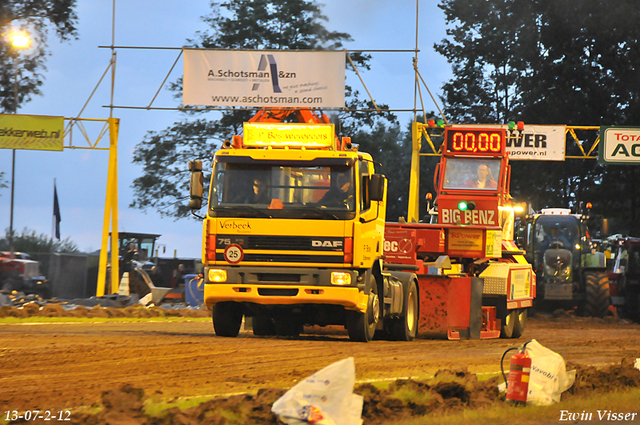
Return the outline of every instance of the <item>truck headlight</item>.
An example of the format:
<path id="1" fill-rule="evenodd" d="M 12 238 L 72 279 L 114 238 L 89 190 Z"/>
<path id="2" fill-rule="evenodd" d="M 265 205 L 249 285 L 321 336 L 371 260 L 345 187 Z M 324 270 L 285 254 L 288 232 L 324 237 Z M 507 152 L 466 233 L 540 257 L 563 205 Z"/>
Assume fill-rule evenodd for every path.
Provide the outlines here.
<path id="1" fill-rule="evenodd" d="M 333 271 L 331 274 L 331 284 L 336 285 L 347 286 L 351 284 L 351 275 L 350 273 Z"/>
<path id="2" fill-rule="evenodd" d="M 225 282 L 227 279 L 227 274 L 226 270 L 218 269 L 209 269 L 208 274 L 208 280 L 212 282 Z"/>

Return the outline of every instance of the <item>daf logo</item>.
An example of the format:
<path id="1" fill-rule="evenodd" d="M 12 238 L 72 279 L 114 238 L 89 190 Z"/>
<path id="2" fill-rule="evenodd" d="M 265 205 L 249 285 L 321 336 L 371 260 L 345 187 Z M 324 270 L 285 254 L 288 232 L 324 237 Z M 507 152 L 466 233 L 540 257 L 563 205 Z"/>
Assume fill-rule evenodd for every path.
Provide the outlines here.
<path id="1" fill-rule="evenodd" d="M 316 240 L 312 240 L 312 247 L 317 247 L 338 248 L 342 248 L 343 244 L 343 242 L 338 240 L 334 241 L 324 240 L 326 241 Z"/>

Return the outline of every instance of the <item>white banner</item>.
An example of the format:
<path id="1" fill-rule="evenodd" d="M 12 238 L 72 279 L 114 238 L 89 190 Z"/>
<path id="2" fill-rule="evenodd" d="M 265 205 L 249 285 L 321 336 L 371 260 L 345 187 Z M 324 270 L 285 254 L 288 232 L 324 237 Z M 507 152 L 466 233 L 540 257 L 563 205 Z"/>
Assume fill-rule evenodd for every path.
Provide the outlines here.
<path id="1" fill-rule="evenodd" d="M 456 124 L 456 127 L 472 126 L 478 128 L 484 127 L 489 128 L 503 128 L 507 129 L 507 135 L 506 150 L 509 154 L 509 160 L 522 160 L 565 161 L 565 125 L 531 125 L 525 124 L 524 130 L 520 136 L 516 138 L 511 138 L 509 129 L 507 124 L 486 124 L 460 125 Z"/>
<path id="2" fill-rule="evenodd" d="M 533 160 L 556 161 L 564 161 L 566 141 L 565 136 L 565 125 L 525 125 L 522 136 L 516 139 L 508 139 L 506 150 L 510 153 L 509 160 Z"/>
<path id="3" fill-rule="evenodd" d="M 299 107 L 303 108 L 320 107 L 344 107 L 345 79 L 345 52 L 261 51 L 244 51 L 198 50 L 184 49 L 183 105 L 266 107 Z"/>

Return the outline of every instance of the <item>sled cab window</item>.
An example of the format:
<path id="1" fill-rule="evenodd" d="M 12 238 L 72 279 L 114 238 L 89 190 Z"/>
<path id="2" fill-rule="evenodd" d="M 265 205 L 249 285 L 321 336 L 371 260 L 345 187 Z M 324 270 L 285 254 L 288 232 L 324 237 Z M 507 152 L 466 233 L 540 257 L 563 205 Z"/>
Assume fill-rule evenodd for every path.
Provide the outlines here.
<path id="1" fill-rule="evenodd" d="M 497 190 L 498 182 L 500 175 L 501 160 L 494 158 L 484 158 L 480 159 L 474 158 L 457 158 L 446 158 L 444 176 L 442 184 L 442 189 L 477 190 L 482 190 L 493 191 Z"/>

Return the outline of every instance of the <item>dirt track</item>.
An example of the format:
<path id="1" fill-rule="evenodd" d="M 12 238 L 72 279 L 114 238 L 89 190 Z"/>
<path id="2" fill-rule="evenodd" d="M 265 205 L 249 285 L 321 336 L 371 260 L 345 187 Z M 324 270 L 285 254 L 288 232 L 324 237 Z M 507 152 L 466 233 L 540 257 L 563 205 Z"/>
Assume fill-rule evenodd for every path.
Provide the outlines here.
<path id="1" fill-rule="evenodd" d="M 119 388 L 128 383 L 134 387 L 144 389 L 148 396 L 169 399 L 176 397 L 235 393 L 267 387 L 289 388 L 298 380 L 337 360 L 350 356 L 355 357 L 357 378 L 360 382 L 372 379 L 423 376 L 444 369 L 467 367 L 471 373 L 498 372 L 500 356 L 508 348 L 533 338 L 563 356 L 567 362 L 585 365 L 600 365 L 620 362 L 623 357 L 640 357 L 640 325 L 606 319 L 588 319 L 566 316 L 559 318 L 530 318 L 523 338 L 516 340 L 453 341 L 439 340 L 418 340 L 411 342 L 374 341 L 368 344 L 350 342 L 346 335 L 304 335 L 296 339 L 255 337 L 250 333 L 243 333 L 239 338 L 220 338 L 213 335 L 211 323 L 202 321 L 174 322 L 27 324 L 0 324 L 0 404 L 2 410 L 57 409 L 91 405 L 99 401 L 102 391 Z"/>

